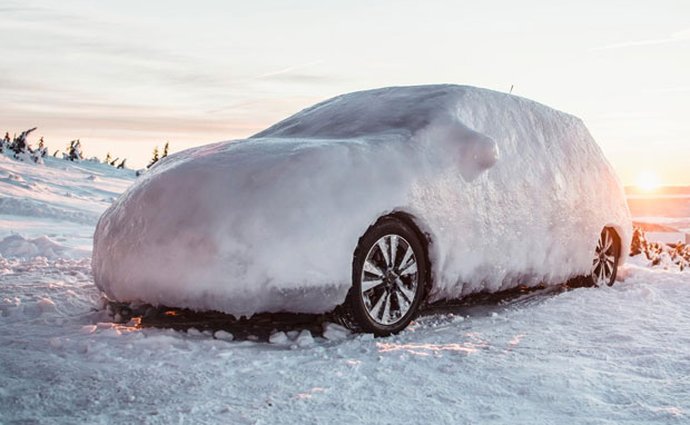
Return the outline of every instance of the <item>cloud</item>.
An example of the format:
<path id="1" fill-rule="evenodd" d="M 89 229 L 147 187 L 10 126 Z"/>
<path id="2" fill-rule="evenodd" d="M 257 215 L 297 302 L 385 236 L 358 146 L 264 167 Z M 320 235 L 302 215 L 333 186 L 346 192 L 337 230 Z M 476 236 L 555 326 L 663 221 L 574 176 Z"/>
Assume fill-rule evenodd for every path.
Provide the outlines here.
<path id="1" fill-rule="evenodd" d="M 296 71 L 315 66 L 323 63 L 323 60 L 317 60 L 306 63 L 297 65 L 290 66 L 286 68 L 262 74 L 255 77 L 257 79 L 271 78 L 288 74 L 292 73 Z"/>
<path id="2" fill-rule="evenodd" d="M 655 94 L 681 93 L 690 92 L 690 86 L 679 86 L 675 87 L 671 87 L 661 88 L 646 90 L 643 91 L 644 93 Z"/>
<path id="3" fill-rule="evenodd" d="M 271 81 L 293 84 L 328 84 L 340 81 L 340 79 L 335 76 L 303 71 L 307 69 L 312 68 L 325 62 L 322 60 L 316 60 L 302 64 L 290 66 L 279 70 L 266 73 L 250 78 L 250 80 Z"/>
<path id="4" fill-rule="evenodd" d="M 591 48 L 590 51 L 597 51 L 617 49 L 634 47 L 658 45 L 681 42 L 690 40 L 690 29 L 685 29 L 669 35 L 671 36 L 663 38 L 630 41 L 617 43 L 598 47 Z"/>

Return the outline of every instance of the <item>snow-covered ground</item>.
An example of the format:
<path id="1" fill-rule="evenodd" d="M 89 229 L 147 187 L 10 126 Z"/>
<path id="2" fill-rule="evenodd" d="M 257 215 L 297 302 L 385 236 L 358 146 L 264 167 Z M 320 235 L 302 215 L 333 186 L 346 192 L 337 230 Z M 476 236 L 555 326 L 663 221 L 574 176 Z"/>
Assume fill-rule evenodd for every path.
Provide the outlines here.
<path id="1" fill-rule="evenodd" d="M 273 333 L 268 341 L 263 338 L 234 338 L 227 332 L 139 327 L 138 320 L 116 325 L 103 309 L 90 272 L 91 237 L 98 215 L 134 180 L 133 173 L 87 162 L 75 163 L 49 159 L 43 167 L 0 158 L 0 423 L 190 423 L 285 424 L 333 423 L 420 424 L 602 424 L 689 423 L 690 409 L 690 273 L 648 267 L 643 258 L 632 258 L 621 273 L 622 281 L 608 289 L 541 290 L 516 298 L 441 308 L 423 316 L 399 336 L 377 339 L 367 335 L 351 335 L 336 325 L 325 323 L 321 331 L 312 326 Z"/>

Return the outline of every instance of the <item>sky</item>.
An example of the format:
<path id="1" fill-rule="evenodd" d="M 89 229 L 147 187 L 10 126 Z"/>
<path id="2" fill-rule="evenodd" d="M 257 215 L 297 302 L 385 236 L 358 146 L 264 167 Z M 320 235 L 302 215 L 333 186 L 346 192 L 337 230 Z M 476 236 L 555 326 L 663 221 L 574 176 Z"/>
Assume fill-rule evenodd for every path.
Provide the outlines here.
<path id="1" fill-rule="evenodd" d="M 690 184 L 690 0 L 481 1 L 357 1 L 266 0 L 244 1 L 63 1 L 0 0 L 0 130 L 15 132 L 38 125 L 34 140 L 43 135 L 50 150 L 64 149 L 68 141 L 79 137 L 87 155 L 127 157 L 130 167 L 141 167 L 148 161 L 154 146 L 170 142 L 172 152 L 216 141 L 244 138 L 314 103 L 342 93 L 385 86 L 442 83 L 466 84 L 514 93 L 581 117 L 625 184 L 634 184 L 642 174 L 655 176 L 664 184 Z"/>

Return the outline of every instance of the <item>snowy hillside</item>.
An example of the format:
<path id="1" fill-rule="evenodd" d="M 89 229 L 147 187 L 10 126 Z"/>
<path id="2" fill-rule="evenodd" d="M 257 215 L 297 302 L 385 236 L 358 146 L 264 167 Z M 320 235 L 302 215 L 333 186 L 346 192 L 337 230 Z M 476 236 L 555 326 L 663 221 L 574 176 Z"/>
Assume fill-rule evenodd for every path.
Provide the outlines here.
<path id="1" fill-rule="evenodd" d="M 121 193 L 133 182 L 134 172 L 130 170 L 119 170 L 104 164 L 87 161 L 77 163 L 49 157 L 44 159 L 46 165 L 35 165 L 14 160 L 4 155 L 0 155 L 0 239 L 12 234 L 20 234 L 23 238 L 14 237 L 0 242 L 0 256 L 26 255 L 20 251 L 53 257 L 47 250 L 51 246 L 60 251 L 62 256 L 81 257 L 91 252 L 93 230 L 100 215 L 112 202 Z"/>
<path id="2" fill-rule="evenodd" d="M 134 180 L 133 172 L 87 162 L 74 163 L 48 158 L 45 165 L 26 164 L 0 156 L 0 423 L 108 423 L 359 424 L 463 424 L 616 424 L 689 423 L 690 409 L 690 273 L 648 267 L 643 257 L 632 258 L 620 273 L 621 281 L 611 288 L 550 289 L 488 298 L 433 309 L 398 336 L 376 339 L 366 335 L 351 336 L 344 329 L 320 319 L 301 325 L 256 325 L 241 332 L 232 327 L 213 332 L 196 325 L 174 330 L 165 327 L 165 317 L 149 328 L 139 317 L 126 324 L 115 324 L 102 307 L 91 276 L 90 263 L 92 236 L 98 215 Z"/>

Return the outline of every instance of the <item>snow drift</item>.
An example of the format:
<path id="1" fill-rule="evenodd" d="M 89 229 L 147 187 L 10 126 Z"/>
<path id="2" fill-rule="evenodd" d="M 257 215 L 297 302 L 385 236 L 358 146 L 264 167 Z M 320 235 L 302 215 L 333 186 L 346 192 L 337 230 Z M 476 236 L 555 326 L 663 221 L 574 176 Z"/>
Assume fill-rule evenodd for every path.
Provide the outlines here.
<path id="1" fill-rule="evenodd" d="M 222 311 L 236 315 L 281 311 L 325 313 L 343 302 L 351 284 L 352 255 L 361 235 L 380 217 L 393 212 L 405 212 L 428 237 L 433 283 L 431 301 L 482 291 L 496 291 L 520 284 L 555 283 L 590 272 L 592 254 L 602 227 L 611 225 L 619 232 L 625 256 L 631 237 L 630 219 L 620 183 L 580 119 L 515 96 L 464 86 L 440 85 L 380 89 L 339 96 L 305 110 L 246 140 L 218 143 L 174 154 L 157 164 L 104 213 L 97 226 L 94 241 L 93 269 L 96 285 L 114 300 Z"/>

